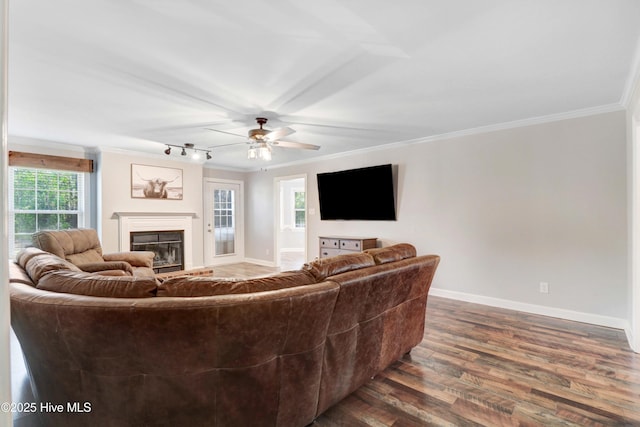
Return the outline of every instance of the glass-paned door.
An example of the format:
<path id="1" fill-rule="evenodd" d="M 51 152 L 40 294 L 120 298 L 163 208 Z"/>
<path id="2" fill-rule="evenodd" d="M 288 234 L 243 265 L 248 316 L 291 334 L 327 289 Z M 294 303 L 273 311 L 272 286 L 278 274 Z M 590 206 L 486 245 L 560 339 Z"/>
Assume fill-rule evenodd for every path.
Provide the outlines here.
<path id="1" fill-rule="evenodd" d="M 205 252 L 206 264 L 215 264 L 232 262 L 244 256 L 243 252 L 242 243 L 241 184 L 233 182 L 207 180 L 205 186 L 206 219 Z"/>
<path id="2" fill-rule="evenodd" d="M 235 202 L 236 192 L 231 189 L 223 189 L 217 188 L 213 190 L 214 205 L 213 203 L 214 233 L 215 255 L 227 255 L 235 253 Z"/>

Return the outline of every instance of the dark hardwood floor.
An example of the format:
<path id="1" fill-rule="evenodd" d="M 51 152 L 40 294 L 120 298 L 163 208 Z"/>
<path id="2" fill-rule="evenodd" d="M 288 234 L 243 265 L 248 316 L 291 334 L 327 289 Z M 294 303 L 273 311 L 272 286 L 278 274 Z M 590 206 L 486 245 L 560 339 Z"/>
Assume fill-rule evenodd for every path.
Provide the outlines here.
<path id="1" fill-rule="evenodd" d="M 640 356 L 629 349 L 623 331 L 430 296 L 428 304 L 424 340 L 407 355 L 319 417 L 311 426 L 394 426 L 399 427 L 430 426 L 640 426 Z M 12 341 L 12 379 L 15 401 L 33 401 L 17 341 Z M 265 275 L 276 270 L 244 263 L 215 269 L 215 276 L 249 277 Z M 35 417 L 17 417 L 15 426 L 30 427 L 37 425 Z"/>
<path id="2" fill-rule="evenodd" d="M 623 426 L 640 426 L 640 354 L 633 353 L 629 348 L 623 331 L 430 296 L 428 304 L 424 340 L 410 353 L 317 419 L 314 426 Z"/>

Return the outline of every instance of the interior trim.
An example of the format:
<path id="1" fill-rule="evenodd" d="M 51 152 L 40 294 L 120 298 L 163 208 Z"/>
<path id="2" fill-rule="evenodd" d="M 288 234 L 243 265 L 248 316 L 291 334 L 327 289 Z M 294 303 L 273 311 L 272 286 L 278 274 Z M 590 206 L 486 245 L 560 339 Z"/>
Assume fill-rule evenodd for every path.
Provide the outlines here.
<path id="1" fill-rule="evenodd" d="M 29 153 L 27 152 L 9 151 L 8 162 L 9 166 L 14 166 L 32 168 L 37 168 L 91 173 L 94 171 L 93 160 L 89 159 L 76 158 Z"/>

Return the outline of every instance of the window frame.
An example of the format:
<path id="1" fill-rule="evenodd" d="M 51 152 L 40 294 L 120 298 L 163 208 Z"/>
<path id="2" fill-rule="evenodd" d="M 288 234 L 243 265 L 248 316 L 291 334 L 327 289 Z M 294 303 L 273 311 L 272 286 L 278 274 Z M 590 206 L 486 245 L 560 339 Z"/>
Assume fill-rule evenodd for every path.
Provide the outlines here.
<path id="1" fill-rule="evenodd" d="M 77 223 L 74 225 L 78 228 L 85 227 L 87 219 L 87 203 L 88 195 L 86 192 L 89 179 L 88 173 L 75 170 L 49 169 L 18 165 L 9 165 L 8 172 L 9 183 L 8 188 L 8 204 L 7 211 L 8 233 L 8 248 L 10 257 L 13 258 L 21 248 L 20 243 L 15 239 L 19 236 L 26 236 L 29 234 L 24 232 L 16 233 L 16 214 L 36 214 L 36 220 L 34 225 L 35 229 L 31 234 L 41 230 L 38 223 L 37 218 L 38 214 L 77 215 Z M 49 173 L 54 172 L 58 178 L 58 184 L 56 190 L 57 209 L 38 209 L 37 201 L 38 193 L 37 179 L 36 186 L 33 190 L 34 194 L 34 209 L 16 209 L 15 202 L 15 173 L 19 170 L 27 170 L 32 171 L 36 174 Z M 60 178 L 60 174 L 76 174 L 77 209 L 60 209 L 59 203 L 61 191 L 59 186 Z M 58 216 L 57 229 L 61 229 Z M 63 188 L 62 192 L 67 191 Z M 41 228 L 44 229 L 53 229 L 51 228 Z"/>

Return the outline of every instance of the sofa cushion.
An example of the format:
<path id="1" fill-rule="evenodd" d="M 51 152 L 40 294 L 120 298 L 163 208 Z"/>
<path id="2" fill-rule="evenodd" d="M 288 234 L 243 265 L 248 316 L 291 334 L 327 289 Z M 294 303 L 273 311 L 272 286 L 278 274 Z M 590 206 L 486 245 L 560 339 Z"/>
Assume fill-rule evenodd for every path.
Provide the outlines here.
<path id="1" fill-rule="evenodd" d="M 86 264 L 103 262 L 104 260 L 98 251 L 94 249 L 90 249 L 83 252 L 71 254 L 67 254 L 65 258 L 72 263 L 78 266 L 81 265 Z"/>
<path id="2" fill-rule="evenodd" d="M 103 261 L 101 262 L 97 262 L 85 264 L 76 264 L 79 269 L 86 272 L 94 273 L 99 272 L 103 272 L 109 270 L 120 270 L 129 275 L 133 275 L 133 271 L 131 265 L 124 261 L 113 261 L 107 262 Z"/>
<path id="3" fill-rule="evenodd" d="M 34 247 L 29 247 L 20 251 L 15 257 L 15 261 L 20 267 L 25 268 L 27 263 L 32 257 L 37 256 L 44 255 L 49 253 L 38 248 Z"/>
<path id="4" fill-rule="evenodd" d="M 73 261 L 68 257 L 71 255 L 79 254 L 77 261 L 81 264 L 100 261 L 102 260 L 102 248 L 96 230 L 92 229 L 70 229 L 72 230 L 42 231 L 35 233 L 32 237 L 33 245 L 39 248 L 75 263 L 75 256 Z"/>
<path id="5" fill-rule="evenodd" d="M 345 272 L 359 269 L 375 265 L 375 262 L 372 256 L 366 253 L 355 253 L 353 254 L 345 254 L 332 257 L 319 259 L 304 265 L 303 269 L 309 272 L 315 277 L 316 281 L 323 281 L 328 277 Z"/>
<path id="6" fill-rule="evenodd" d="M 35 286 L 35 285 L 26 272 L 26 271 L 15 262 L 13 261 L 9 261 L 9 283 L 21 283 L 26 284 L 31 286 Z"/>
<path id="7" fill-rule="evenodd" d="M 406 243 L 400 243 L 392 246 L 365 250 L 366 253 L 370 254 L 378 265 L 401 260 L 408 258 L 416 257 L 416 250 L 413 245 Z"/>
<path id="8" fill-rule="evenodd" d="M 101 297 L 126 298 L 141 298 L 154 297 L 157 289 L 157 282 L 155 278 L 147 277 L 121 276 L 106 276 L 83 272 L 65 271 L 56 271 L 48 274 L 41 278 L 36 287 L 40 289 L 56 292 Z"/>
<path id="9" fill-rule="evenodd" d="M 190 297 L 248 293 L 275 290 L 305 285 L 314 284 L 315 280 L 313 276 L 305 271 L 300 270 L 280 273 L 274 276 L 243 280 L 226 279 L 198 276 L 180 276 L 167 279 L 158 285 L 158 289 L 157 296 L 178 297 Z"/>
<path id="10" fill-rule="evenodd" d="M 134 267 L 145 267 L 152 268 L 154 259 L 155 253 L 151 251 L 131 251 L 129 252 L 122 252 L 106 254 L 103 254 L 104 261 L 123 261 L 128 263 Z"/>
<path id="11" fill-rule="evenodd" d="M 54 271 L 63 270 L 76 272 L 80 272 L 81 270 L 73 264 L 52 254 L 47 253 L 32 257 L 26 264 L 25 269 L 32 281 L 37 284 L 42 277 Z"/>

